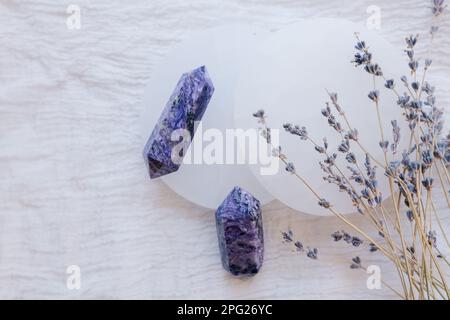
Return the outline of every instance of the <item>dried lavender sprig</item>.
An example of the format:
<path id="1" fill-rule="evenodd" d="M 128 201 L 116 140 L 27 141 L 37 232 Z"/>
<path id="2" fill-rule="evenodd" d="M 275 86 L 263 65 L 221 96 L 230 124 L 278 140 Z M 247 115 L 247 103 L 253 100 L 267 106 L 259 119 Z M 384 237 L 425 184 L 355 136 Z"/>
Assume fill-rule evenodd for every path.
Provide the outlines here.
<path id="1" fill-rule="evenodd" d="M 295 245 L 297 251 L 301 252 L 304 251 L 304 247 L 302 243 L 300 241 L 296 241 L 294 244 L 294 247 Z"/>

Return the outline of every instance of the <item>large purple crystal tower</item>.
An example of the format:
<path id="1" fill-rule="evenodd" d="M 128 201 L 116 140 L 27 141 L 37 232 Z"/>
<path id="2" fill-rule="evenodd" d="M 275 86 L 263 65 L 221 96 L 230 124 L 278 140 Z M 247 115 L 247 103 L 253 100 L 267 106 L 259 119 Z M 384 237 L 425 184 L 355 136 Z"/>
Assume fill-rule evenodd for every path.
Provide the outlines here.
<path id="1" fill-rule="evenodd" d="M 260 201 L 244 190 L 239 187 L 235 187 L 219 207 L 216 212 L 216 224 L 223 267 L 232 274 L 236 276 L 251 276 L 256 274 L 262 266 L 264 253 L 264 249 L 263 226 Z"/>
<path id="2" fill-rule="evenodd" d="M 194 134 L 194 123 L 201 120 L 205 112 L 214 91 L 214 87 L 210 79 L 205 66 L 202 66 L 188 73 L 183 74 L 162 113 L 144 149 L 144 156 L 148 165 L 150 176 L 152 179 L 177 171 L 184 156 L 184 153 L 188 150 L 182 150 L 175 156 L 181 160 L 174 163 L 172 159 L 172 154 L 174 147 L 182 141 L 171 141 L 172 134 L 175 130 L 184 129 L 189 133 L 192 142 Z"/>

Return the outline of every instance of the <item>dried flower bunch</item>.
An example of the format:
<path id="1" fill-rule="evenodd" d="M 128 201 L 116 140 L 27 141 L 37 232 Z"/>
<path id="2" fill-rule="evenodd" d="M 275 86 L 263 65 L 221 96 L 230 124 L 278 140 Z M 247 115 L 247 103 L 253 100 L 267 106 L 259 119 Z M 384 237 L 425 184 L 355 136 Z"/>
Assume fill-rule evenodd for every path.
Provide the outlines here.
<path id="1" fill-rule="evenodd" d="M 300 174 L 279 147 L 272 147 L 267 117 L 262 109 L 252 115 L 258 119 L 261 133 L 273 150 L 273 156 L 277 157 L 284 163 L 286 171 L 306 186 L 317 199 L 318 205 L 330 211 L 359 235 L 355 236 L 341 230 L 330 235 L 334 241 L 343 241 L 356 247 L 367 244 L 369 251 L 383 254 L 395 267 L 399 276 L 399 283 L 394 285 L 383 284 L 404 299 L 450 299 L 450 292 L 447 282 L 450 264 L 440 251 L 439 245 L 450 247 L 447 235 L 438 215 L 435 203 L 438 196 L 444 197 L 448 210 L 450 206 L 449 192 L 450 176 L 447 170 L 450 151 L 449 146 L 449 136 L 443 136 L 443 111 L 437 104 L 434 87 L 427 81 L 427 72 L 433 62 L 429 59 L 419 60 L 416 56 L 415 49 L 419 39 L 419 35 L 411 35 L 405 39 L 410 75 L 401 77 L 400 82 L 386 78 L 381 66 L 375 60 L 367 44 L 356 35 L 355 55 L 352 63 L 357 67 L 361 67 L 369 76 L 374 88 L 367 94 L 378 120 L 380 141 L 379 145 L 384 155 L 384 161 L 379 161 L 364 147 L 358 136 L 358 131 L 349 121 L 336 93 L 328 92 L 329 100 L 321 111 L 328 124 L 343 139 L 333 152 L 325 138 L 320 142 L 309 135 L 306 127 L 287 123 L 283 126 L 286 132 L 311 145 L 314 150 L 324 156 L 319 164 L 324 180 L 334 185 L 348 197 L 357 212 L 365 217 L 377 235 L 372 237 L 373 232 L 365 231 L 349 217 L 342 214 Z M 410 132 L 402 133 L 396 120 L 391 120 L 392 133 L 388 135 L 383 130 L 383 121 L 379 103 L 382 98 L 380 89 L 384 89 L 395 95 Z M 439 20 L 445 13 L 446 5 L 443 0 L 432 0 L 433 23 L 429 33 L 432 44 L 437 33 Z M 378 187 L 380 174 L 387 178 L 391 198 L 385 201 Z M 285 243 L 293 243 L 298 251 L 306 251 L 300 241 L 294 241 L 292 231 L 281 233 Z M 353 257 L 350 268 L 365 270 L 360 257 Z M 401 136 L 409 142 L 407 150 L 398 150 Z M 307 257 L 317 259 L 317 249 L 307 248 Z M 352 152 L 354 148 L 360 149 L 365 156 L 361 160 Z M 344 168 L 335 161 L 341 155 L 348 164 Z M 438 243 L 436 228 L 439 228 L 443 240 Z M 378 88 L 381 82 L 385 88 Z"/>

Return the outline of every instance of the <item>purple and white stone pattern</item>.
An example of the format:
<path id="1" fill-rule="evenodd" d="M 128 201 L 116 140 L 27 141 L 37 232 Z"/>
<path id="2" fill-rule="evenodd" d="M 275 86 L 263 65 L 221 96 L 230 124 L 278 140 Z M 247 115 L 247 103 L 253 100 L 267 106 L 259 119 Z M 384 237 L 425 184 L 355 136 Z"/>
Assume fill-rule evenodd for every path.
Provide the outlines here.
<path id="1" fill-rule="evenodd" d="M 205 66 L 201 66 L 193 71 L 183 74 L 163 111 L 148 140 L 144 149 L 144 155 L 149 169 L 150 177 L 153 179 L 177 171 L 181 164 L 172 162 L 172 149 L 182 141 L 172 141 L 171 136 L 174 131 L 180 129 L 184 129 L 188 131 L 192 142 L 195 131 L 194 124 L 202 119 L 211 98 L 214 92 L 214 87 Z M 180 154 L 180 159 L 183 160 L 184 154 Z M 184 152 L 188 149 L 186 145 Z"/>
<path id="2" fill-rule="evenodd" d="M 216 222 L 219 244 L 223 267 L 232 274 L 236 276 L 252 276 L 259 272 L 263 262 L 264 248 L 263 225 L 261 207 L 260 201 L 253 196 L 248 192 L 239 187 L 235 187 L 219 207 L 216 212 Z"/>

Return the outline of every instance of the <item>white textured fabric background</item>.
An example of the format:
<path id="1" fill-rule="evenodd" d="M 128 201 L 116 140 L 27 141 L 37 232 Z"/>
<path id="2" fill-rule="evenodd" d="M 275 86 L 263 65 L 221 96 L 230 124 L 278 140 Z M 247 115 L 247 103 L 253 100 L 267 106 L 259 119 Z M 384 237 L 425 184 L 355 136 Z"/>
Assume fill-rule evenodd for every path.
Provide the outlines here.
<path id="1" fill-rule="evenodd" d="M 281 0 L 205 0 L 63 1 L 51 0 L 31 1 L 0 0 L 0 298 L 277 298 L 356 298 L 373 299 L 394 297 L 388 290 L 367 290 L 366 275 L 348 268 L 350 258 L 357 254 L 367 258 L 366 248 L 351 252 L 345 244 L 331 242 L 329 234 L 342 227 L 334 218 L 320 218 L 295 213 L 275 201 L 264 208 L 266 247 L 265 265 L 255 278 L 244 281 L 232 278 L 221 269 L 213 212 L 196 206 L 179 197 L 159 181 L 149 181 L 140 156 L 142 146 L 138 142 L 138 119 L 142 111 L 141 99 L 146 83 L 158 61 L 178 42 L 186 37 L 189 31 L 237 22 L 247 22 L 266 28 L 275 29 L 304 17 L 341 17 L 365 24 L 368 5 L 378 5 L 382 11 L 382 34 L 402 49 L 404 36 L 412 32 L 427 32 L 430 21 L 427 0 L 371 0 L 367 1 Z M 438 98 L 445 105 L 450 105 L 450 20 L 447 15 L 433 56 L 434 64 L 430 79 L 438 85 Z M 295 253 L 280 241 L 280 232 L 290 226 L 305 244 L 319 248 L 320 260 L 313 261 Z M 66 268 L 70 265 L 80 265 L 82 277 L 81 290 L 67 290 L 66 285 Z M 81 30 L 68 30 L 66 7 L 73 3 L 81 7 Z M 371 257 L 368 261 L 381 265 L 386 280 L 393 274 L 381 258 Z M 443 205 L 445 225 L 449 226 L 448 212 Z"/>

